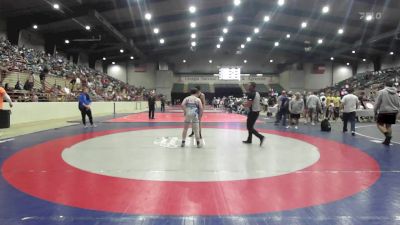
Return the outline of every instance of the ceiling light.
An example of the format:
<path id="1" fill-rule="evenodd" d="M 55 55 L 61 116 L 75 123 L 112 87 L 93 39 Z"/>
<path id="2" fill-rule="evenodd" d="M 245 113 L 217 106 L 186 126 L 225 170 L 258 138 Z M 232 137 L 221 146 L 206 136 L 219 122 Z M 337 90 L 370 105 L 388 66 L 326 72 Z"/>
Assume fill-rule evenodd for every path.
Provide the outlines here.
<path id="1" fill-rule="evenodd" d="M 251 37 L 247 37 L 246 40 L 247 42 L 251 42 L 252 38 L 251 40 Z"/>
<path id="2" fill-rule="evenodd" d="M 38 29 L 38 25 L 34 24 L 36 25 L 33 25 L 33 29 L 36 29 L 34 30 Z"/>
<path id="3" fill-rule="evenodd" d="M 197 9 L 196 8 L 195 6 L 190 6 L 189 9 L 190 14 L 191 13 L 195 13 Z"/>
<path id="4" fill-rule="evenodd" d="M 67 38 L 65 41 L 66 44 L 69 44 L 70 42 Z"/>
<path id="5" fill-rule="evenodd" d="M 191 22 L 190 25 L 191 28 L 195 28 L 196 27 L 196 23 L 195 22 Z"/>
<path id="6" fill-rule="evenodd" d="M 233 16 L 228 16 L 227 18 L 228 22 L 232 22 L 234 20 Z"/>
<path id="7" fill-rule="evenodd" d="M 53 8 L 57 10 L 60 8 L 59 4 L 55 3 L 54 5 L 53 3 Z"/>
<path id="8" fill-rule="evenodd" d="M 341 29 L 338 29 L 338 34 L 343 34 L 344 33 L 344 29 L 343 28 L 339 28 Z"/>
<path id="9" fill-rule="evenodd" d="M 322 44 L 323 43 L 323 39 L 318 39 L 318 44 Z"/>
<path id="10" fill-rule="evenodd" d="M 264 18 L 264 22 L 266 22 L 270 21 L 270 17 L 269 16 L 265 16 Z"/>
<path id="11" fill-rule="evenodd" d="M 331 57 L 330 60 L 333 61 L 334 59 L 334 57 Z"/>
<path id="12" fill-rule="evenodd" d="M 244 44 L 241 44 L 241 47 L 242 49 L 246 47 L 245 46 Z"/>
<path id="13" fill-rule="evenodd" d="M 154 28 L 153 31 L 156 35 L 157 34 L 159 33 L 159 28 Z"/>
<path id="14" fill-rule="evenodd" d="M 289 34 L 287 34 L 286 37 L 288 39 L 292 36 Z"/>
<path id="15" fill-rule="evenodd" d="M 283 0 L 278 0 L 277 4 L 280 6 L 283 6 L 285 3 L 285 1 Z"/>
<path id="16" fill-rule="evenodd" d="M 234 4 L 235 6 L 239 6 L 241 3 L 241 1 L 239 0 L 234 0 Z"/>
<path id="17" fill-rule="evenodd" d="M 259 31 L 259 28 L 255 28 L 254 30 L 254 34 L 255 32 L 256 34 L 259 33 L 260 29 Z"/>
<path id="18" fill-rule="evenodd" d="M 195 33 L 192 33 L 191 36 L 192 39 L 195 39 L 197 37 Z"/>
<path id="19" fill-rule="evenodd" d="M 213 61 L 211 60 L 209 60 L 210 65 Z"/>
<path id="20" fill-rule="evenodd" d="M 247 63 L 247 60 L 242 61 L 245 63 Z"/>
<path id="21" fill-rule="evenodd" d="M 124 49 L 120 49 L 120 53 L 124 53 Z"/>
<path id="22" fill-rule="evenodd" d="M 347 62 L 346 65 L 349 66 L 351 64 Z"/>
<path id="23" fill-rule="evenodd" d="M 227 28 L 223 28 L 223 33 L 226 33 L 224 34 L 228 33 L 228 29 Z"/>
<path id="24" fill-rule="evenodd" d="M 106 57 L 103 57 L 102 60 L 105 61 L 106 59 Z"/>
<path id="25" fill-rule="evenodd" d="M 272 59 L 271 58 L 269 62 L 272 63 L 275 61 Z"/>
<path id="26" fill-rule="evenodd" d="M 394 52 L 390 52 L 390 55 L 394 55 Z"/>
<path id="27" fill-rule="evenodd" d="M 134 56 L 130 56 L 130 59 L 133 60 L 134 58 Z"/>
<path id="28" fill-rule="evenodd" d="M 274 45 L 276 47 L 280 46 L 279 45 L 279 42 L 275 42 Z"/>
<path id="29" fill-rule="evenodd" d="M 165 42 L 166 41 L 162 38 L 159 40 L 160 44 L 164 44 Z"/>
<path id="30" fill-rule="evenodd" d="M 186 60 L 181 61 L 184 63 L 186 63 Z"/>
<path id="31" fill-rule="evenodd" d="M 364 57 L 363 62 L 366 62 L 366 59 Z"/>
<path id="32" fill-rule="evenodd" d="M 115 62 L 112 62 L 113 65 L 115 65 Z"/>
<path id="33" fill-rule="evenodd" d="M 219 39 L 220 42 L 223 42 L 224 40 L 223 36 L 222 38 L 221 36 Z"/>
<path id="34" fill-rule="evenodd" d="M 221 46 L 222 45 L 218 44 L 215 46 L 219 49 Z"/>
<path id="35" fill-rule="evenodd" d="M 357 52 L 354 50 L 353 49 L 352 54 L 355 54 Z"/>
<path id="36" fill-rule="evenodd" d="M 86 24 L 85 29 L 89 31 L 90 29 L 91 31 L 91 28 L 88 24 L 87 26 Z"/>
<path id="37" fill-rule="evenodd" d="M 149 21 L 151 20 L 152 16 L 150 13 L 146 13 L 145 15 L 145 19 Z"/>
<path id="38" fill-rule="evenodd" d="M 367 20 L 365 21 L 370 21 L 374 18 L 373 17 L 372 15 L 367 15 L 365 19 Z"/>
<path id="39" fill-rule="evenodd" d="M 322 9 L 322 13 L 325 14 L 329 12 L 330 10 L 329 6 L 324 6 Z"/>
<path id="40" fill-rule="evenodd" d="M 197 44 L 196 42 L 191 42 L 191 46 L 195 47 Z"/>
<path id="41" fill-rule="evenodd" d="M 301 28 L 306 28 L 307 27 L 307 23 L 306 22 L 302 22 L 301 24 Z"/>

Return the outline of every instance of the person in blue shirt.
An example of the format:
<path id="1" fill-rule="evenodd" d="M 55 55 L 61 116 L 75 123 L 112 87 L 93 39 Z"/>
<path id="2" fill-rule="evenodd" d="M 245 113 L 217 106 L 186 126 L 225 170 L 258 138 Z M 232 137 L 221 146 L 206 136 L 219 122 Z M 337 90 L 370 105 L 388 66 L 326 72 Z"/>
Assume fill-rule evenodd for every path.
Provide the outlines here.
<path id="1" fill-rule="evenodd" d="M 90 104 L 91 106 L 91 102 L 92 102 L 88 93 L 88 88 L 86 87 L 84 87 L 79 97 L 79 110 L 81 111 L 82 121 L 85 129 L 86 127 L 87 129 L 86 120 L 86 114 L 89 118 L 89 120 L 92 127 L 96 127 L 96 126 L 93 122 L 92 114 Z"/>

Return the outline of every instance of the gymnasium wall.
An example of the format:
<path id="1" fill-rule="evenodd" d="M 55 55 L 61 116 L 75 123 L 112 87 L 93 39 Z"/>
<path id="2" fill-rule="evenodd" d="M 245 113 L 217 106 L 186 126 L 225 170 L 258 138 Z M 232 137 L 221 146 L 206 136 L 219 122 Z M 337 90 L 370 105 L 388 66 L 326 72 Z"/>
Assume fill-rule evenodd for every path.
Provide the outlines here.
<path id="1" fill-rule="evenodd" d="M 45 49 L 45 41 L 42 35 L 38 34 L 40 33 L 33 32 L 29 30 L 21 30 L 19 34 L 18 44 L 19 46 L 23 46 L 27 48 L 38 49 L 36 50 L 44 51 Z"/>
<path id="2" fill-rule="evenodd" d="M 17 101 L 12 109 L 11 120 L 11 125 L 26 123 L 30 123 L 50 120 L 65 119 L 72 119 L 76 120 L 80 118 L 80 112 L 78 109 L 78 102 L 45 102 L 23 103 L 18 103 Z M 131 113 L 145 111 L 148 107 L 147 102 L 115 102 L 116 113 Z M 114 111 L 114 102 L 92 102 L 92 110 L 94 117 L 108 115 L 112 115 Z M 3 104 L 6 106 L 5 109 L 9 109 L 7 104 Z"/>
<path id="3" fill-rule="evenodd" d="M 142 86 L 148 89 L 152 89 L 155 88 L 156 76 L 156 68 L 154 63 L 149 63 L 142 65 L 136 65 L 131 62 L 119 62 L 114 65 L 110 64 L 107 68 L 107 74 L 115 78 L 134 86 Z"/>
<path id="4" fill-rule="evenodd" d="M 400 57 L 395 55 L 393 56 L 389 55 L 385 57 L 383 57 L 381 63 L 382 61 L 381 69 L 384 69 L 396 67 L 400 67 Z"/>
<path id="5" fill-rule="evenodd" d="M 112 65 L 110 64 L 107 68 L 107 74 L 112 77 L 116 79 L 120 80 L 124 82 L 127 82 L 127 76 L 126 63 L 118 63 L 114 65 Z"/>
<path id="6" fill-rule="evenodd" d="M 84 66 L 89 67 L 89 57 L 87 53 L 81 52 L 80 54 L 79 52 L 78 59 L 78 63 L 76 64 Z"/>
<path id="7" fill-rule="evenodd" d="M 5 19 L 0 18 L 0 38 L 7 38 L 7 24 Z"/>

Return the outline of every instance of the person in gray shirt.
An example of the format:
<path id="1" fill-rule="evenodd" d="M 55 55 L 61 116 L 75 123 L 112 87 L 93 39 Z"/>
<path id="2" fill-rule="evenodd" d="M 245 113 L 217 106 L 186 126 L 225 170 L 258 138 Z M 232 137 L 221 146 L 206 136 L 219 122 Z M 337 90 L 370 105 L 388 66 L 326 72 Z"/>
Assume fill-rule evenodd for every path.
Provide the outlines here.
<path id="1" fill-rule="evenodd" d="M 295 97 L 290 100 L 289 105 L 290 119 L 290 123 L 288 124 L 293 124 L 293 119 L 294 121 L 295 129 L 298 129 L 299 119 L 302 112 L 303 114 L 304 108 L 304 102 L 299 92 L 297 92 L 296 94 L 295 92 Z M 290 128 L 290 125 L 287 127 Z"/>
<path id="2" fill-rule="evenodd" d="M 321 102 L 319 97 L 317 96 L 317 92 L 314 92 L 313 94 L 308 97 L 306 103 L 309 115 L 310 121 L 312 125 L 315 125 L 315 121 L 316 123 L 318 120 L 318 111 L 321 110 Z"/>

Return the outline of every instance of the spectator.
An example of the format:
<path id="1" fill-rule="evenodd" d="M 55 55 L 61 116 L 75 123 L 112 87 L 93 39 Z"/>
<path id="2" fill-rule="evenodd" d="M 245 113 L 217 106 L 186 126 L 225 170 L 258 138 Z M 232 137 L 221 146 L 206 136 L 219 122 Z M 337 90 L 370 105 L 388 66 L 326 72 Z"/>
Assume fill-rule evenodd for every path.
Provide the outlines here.
<path id="1" fill-rule="evenodd" d="M 343 131 L 344 133 L 348 131 L 347 128 L 348 122 L 352 123 L 351 124 L 351 128 L 352 136 L 355 136 L 355 132 L 356 114 L 356 109 L 358 108 L 359 102 L 358 97 L 353 94 L 353 89 L 349 89 L 347 90 L 348 94 L 344 96 L 341 102 L 343 106 Z"/>

